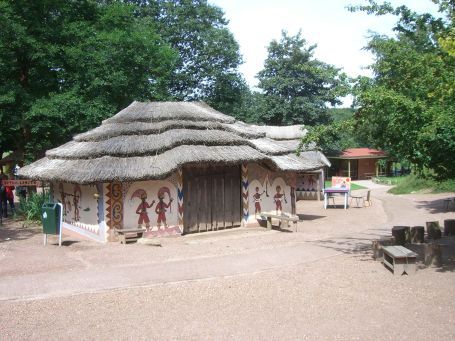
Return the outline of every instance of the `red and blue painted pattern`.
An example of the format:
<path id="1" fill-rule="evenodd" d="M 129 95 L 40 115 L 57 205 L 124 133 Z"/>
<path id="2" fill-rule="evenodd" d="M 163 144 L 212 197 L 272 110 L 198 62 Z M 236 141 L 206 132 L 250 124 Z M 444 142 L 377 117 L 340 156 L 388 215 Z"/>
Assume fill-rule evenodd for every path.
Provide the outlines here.
<path id="1" fill-rule="evenodd" d="M 242 181 L 242 194 L 243 214 L 243 223 L 246 224 L 249 218 L 249 194 L 248 189 L 249 185 L 248 178 L 248 168 L 246 163 L 245 163 L 241 165 Z"/>
<path id="2" fill-rule="evenodd" d="M 184 210 L 183 201 L 184 197 L 183 188 L 183 176 L 182 169 L 177 170 L 178 180 L 177 186 L 178 206 L 178 225 L 182 227 L 183 227 L 183 216 Z"/>

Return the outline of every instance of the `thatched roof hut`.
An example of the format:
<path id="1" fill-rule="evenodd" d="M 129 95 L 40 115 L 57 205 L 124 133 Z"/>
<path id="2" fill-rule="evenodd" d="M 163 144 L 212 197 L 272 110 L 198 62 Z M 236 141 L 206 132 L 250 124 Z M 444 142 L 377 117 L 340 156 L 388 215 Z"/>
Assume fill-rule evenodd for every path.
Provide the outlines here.
<path id="1" fill-rule="evenodd" d="M 132 181 L 158 179 L 164 179 L 181 166 L 196 163 L 239 164 L 243 162 L 262 162 L 272 169 L 283 171 L 305 171 L 319 169 L 329 164 L 324 155 L 317 151 L 304 151 L 298 157 L 295 153 L 300 138 L 305 132 L 302 126 L 277 127 L 250 125 L 236 120 L 215 110 L 202 102 L 156 102 L 148 103 L 135 102 L 114 116 L 103 121 L 102 125 L 92 130 L 75 136 L 72 141 L 54 149 L 47 151 L 45 157 L 21 169 L 19 173 L 21 177 L 47 181 L 60 181 L 83 184 L 113 181 Z"/>
<path id="2" fill-rule="evenodd" d="M 322 176 L 302 172 L 317 171 L 329 164 L 324 155 L 317 151 L 306 150 L 297 156 L 295 152 L 304 133 L 303 126 L 275 127 L 251 125 L 238 121 L 213 109 L 201 102 L 167 102 L 147 103 L 133 102 L 132 104 L 94 129 L 76 136 L 69 142 L 57 148 L 47 151 L 45 157 L 21 169 L 19 176 L 50 182 L 52 200 L 62 204 L 63 214 L 63 228 L 98 241 L 114 240 L 124 232 L 145 227 L 146 234 L 155 236 L 208 231 L 258 223 L 259 213 L 268 211 L 295 213 L 295 204 L 301 184 L 307 184 L 308 189 L 304 193 L 319 192 Z"/>

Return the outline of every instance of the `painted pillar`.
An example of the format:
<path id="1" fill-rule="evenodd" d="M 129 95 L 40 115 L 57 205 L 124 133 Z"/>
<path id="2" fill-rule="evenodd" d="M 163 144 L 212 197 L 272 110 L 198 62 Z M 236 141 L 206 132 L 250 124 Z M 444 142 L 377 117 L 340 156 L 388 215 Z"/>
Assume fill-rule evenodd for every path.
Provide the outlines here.
<path id="1" fill-rule="evenodd" d="M 184 209 L 184 204 L 183 199 L 184 201 L 183 184 L 183 172 L 181 168 L 177 171 L 177 186 L 178 206 L 178 224 L 181 229 L 181 231 L 183 231 L 184 219 L 183 221 Z"/>
<path id="2" fill-rule="evenodd" d="M 348 160 L 348 176 L 350 179 L 351 175 L 351 162 L 352 161 Z"/>
<path id="3" fill-rule="evenodd" d="M 379 171 L 379 166 L 377 161 L 375 161 L 375 169 L 376 177 L 378 177 Z"/>
<path id="4" fill-rule="evenodd" d="M 249 197 L 248 188 L 249 184 L 248 179 L 248 167 L 246 163 L 243 163 L 241 167 L 241 171 L 242 179 L 241 183 L 243 212 L 242 226 L 246 226 L 247 223 L 249 218 Z"/>
<path id="5" fill-rule="evenodd" d="M 107 185 L 106 202 L 106 222 L 109 229 L 109 233 L 108 240 L 111 241 L 115 238 L 115 234 L 112 232 L 115 228 L 119 229 L 123 228 L 123 198 L 122 183 L 118 182 L 112 182 Z"/>

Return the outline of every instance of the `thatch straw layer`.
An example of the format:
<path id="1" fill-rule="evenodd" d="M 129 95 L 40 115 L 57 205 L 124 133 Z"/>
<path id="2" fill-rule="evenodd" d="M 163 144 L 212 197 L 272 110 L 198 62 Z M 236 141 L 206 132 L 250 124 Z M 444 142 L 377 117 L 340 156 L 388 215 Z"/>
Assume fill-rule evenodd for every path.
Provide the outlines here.
<path id="1" fill-rule="evenodd" d="M 203 164 L 208 163 L 236 164 L 249 161 L 268 161 L 267 156 L 248 146 L 217 146 L 213 147 L 197 146 L 180 146 L 155 156 L 133 157 L 120 157 L 104 156 L 99 158 L 70 160 L 66 159 L 51 159 L 46 157 L 33 163 L 33 167 L 28 166 L 21 168 L 21 176 L 28 178 L 34 178 L 45 181 L 68 181 L 82 184 L 86 183 L 103 182 L 115 180 L 124 181 L 132 181 L 152 179 L 163 179 L 180 167 L 186 164 L 193 163 Z"/>
<path id="2" fill-rule="evenodd" d="M 318 169 L 329 163 L 323 155 L 316 151 L 306 151 L 299 156 L 294 155 L 301 136 L 305 133 L 302 126 L 279 127 L 256 126 L 245 124 L 219 112 L 200 102 L 177 102 L 145 103 L 133 102 L 132 104 L 111 118 L 104 121 L 102 125 L 88 132 L 78 135 L 71 141 L 46 153 L 46 157 L 20 170 L 20 176 L 48 181 L 61 181 L 79 183 L 92 183 L 116 180 L 123 181 L 131 181 L 153 179 L 162 179 L 182 166 L 197 163 L 239 164 L 243 162 L 263 162 L 278 170 L 289 171 L 301 171 Z"/>
<path id="3" fill-rule="evenodd" d="M 103 123 L 116 123 L 139 122 L 156 122 L 168 120 L 184 120 L 207 121 L 226 123 L 234 123 L 235 119 L 232 117 L 221 113 L 215 110 L 203 102 L 159 102 L 143 103 L 135 101 L 129 106 L 111 118 L 105 120 Z"/>

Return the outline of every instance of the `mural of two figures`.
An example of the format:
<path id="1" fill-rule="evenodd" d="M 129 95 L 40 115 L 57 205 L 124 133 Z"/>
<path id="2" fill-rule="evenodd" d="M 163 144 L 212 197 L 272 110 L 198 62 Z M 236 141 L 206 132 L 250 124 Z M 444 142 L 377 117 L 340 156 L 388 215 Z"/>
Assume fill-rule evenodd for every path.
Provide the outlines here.
<path id="1" fill-rule="evenodd" d="M 170 191 L 168 187 L 161 187 L 158 191 L 157 196 L 158 198 L 158 202 L 155 207 L 155 212 L 157 216 L 156 224 L 157 223 L 158 230 L 163 226 L 167 229 L 166 213 L 168 209 L 171 213 L 173 199 L 170 194 Z M 143 189 L 137 189 L 131 196 L 130 200 L 133 200 L 135 198 L 139 198 L 141 201 L 136 210 L 136 214 L 138 215 L 138 228 L 142 228 L 144 224 L 147 231 L 150 229 L 150 219 L 148 209 L 151 209 L 155 203 L 155 200 L 153 200 L 149 203 L 147 200 L 147 192 Z M 166 202 L 164 201 L 167 193 L 168 201 Z"/>
<path id="2" fill-rule="evenodd" d="M 282 193 L 282 189 L 280 185 L 276 186 L 276 192 L 273 198 L 275 205 L 276 214 L 281 214 L 282 210 L 282 203 L 283 199 L 287 204 L 287 199 L 285 194 L 284 191 Z M 267 198 L 269 196 L 267 188 L 260 193 L 259 187 L 256 187 L 253 196 L 254 201 L 255 205 L 255 215 L 256 215 L 260 214 L 262 210 L 261 205 L 262 198 L 261 200 L 261 196 L 265 193 Z"/>

